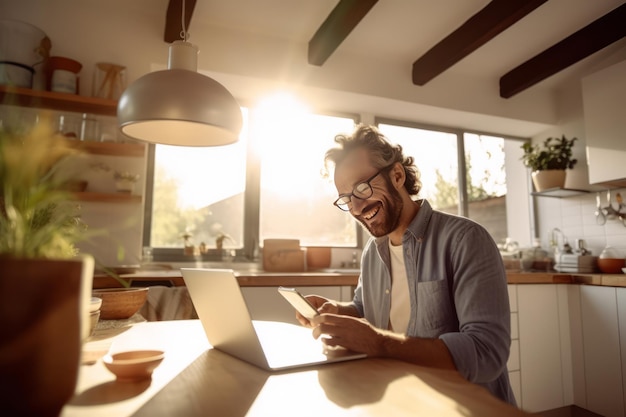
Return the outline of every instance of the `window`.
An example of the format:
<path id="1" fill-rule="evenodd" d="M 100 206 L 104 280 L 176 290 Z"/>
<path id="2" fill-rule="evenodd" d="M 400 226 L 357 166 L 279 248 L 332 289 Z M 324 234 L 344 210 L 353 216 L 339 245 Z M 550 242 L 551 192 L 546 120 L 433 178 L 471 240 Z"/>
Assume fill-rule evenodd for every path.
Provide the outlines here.
<path id="1" fill-rule="evenodd" d="M 223 248 L 235 251 L 238 260 L 251 260 L 257 257 L 257 250 L 267 238 L 298 238 L 303 246 L 358 247 L 362 245 L 360 227 L 349 215 L 338 210 L 332 205 L 337 193 L 332 180 L 321 176 L 325 151 L 334 145 L 334 136 L 339 133 L 351 133 L 357 117 L 334 114 L 313 114 L 291 100 L 273 100 L 255 107 L 243 109 L 244 123 L 238 144 L 211 148 L 193 148 L 150 145 L 144 231 L 144 245 L 153 247 L 155 259 L 161 261 L 188 261 L 182 250 L 185 240 L 197 250 L 203 247 L 208 250 L 202 259 L 217 260 L 216 241 L 223 236 Z M 402 145 L 407 155 L 413 156 L 420 171 L 423 187 L 420 196 L 428 199 L 434 208 L 474 219 L 485 227 L 498 243 L 515 232 L 511 206 L 523 200 L 514 196 L 507 197 L 507 176 L 522 178 L 527 175 L 522 163 L 510 163 L 518 160 L 519 140 L 479 134 L 454 129 L 426 127 L 415 124 L 379 119 L 377 123 L 379 128 L 391 141 Z"/>
<path id="2" fill-rule="evenodd" d="M 313 114 L 292 103 L 275 102 L 265 103 L 254 109 L 243 109 L 244 123 L 239 142 L 229 146 L 206 148 L 193 148 L 159 145 L 150 145 L 148 172 L 149 177 L 144 228 L 144 245 L 153 247 L 154 259 L 171 261 L 189 259 L 183 255 L 183 245 L 194 246 L 196 254 L 206 248 L 206 257 L 210 260 L 218 238 L 224 235 L 223 248 L 236 251 L 237 256 L 252 259 L 256 256 L 256 248 L 267 238 L 296 238 L 305 246 L 339 246 L 354 247 L 358 246 L 357 225 L 353 219 L 333 206 L 336 191 L 331 180 L 322 177 L 323 159 L 325 151 L 334 145 L 334 136 L 339 133 L 349 133 L 354 129 L 355 117 Z"/>
<path id="3" fill-rule="evenodd" d="M 385 120 L 378 123 L 379 130 L 391 141 L 400 144 L 403 148 L 405 155 L 413 156 L 421 174 L 422 186 L 420 197 L 427 199 L 433 207 L 439 210 L 468 217 L 483 225 L 498 243 L 509 236 L 506 201 L 507 188 L 506 183 L 506 174 L 517 168 L 510 166 L 507 172 L 505 162 L 506 150 L 519 148 L 519 140 L 496 137 L 454 130 L 424 128 L 414 125 Z M 525 176 L 523 165 L 520 163 L 515 174 L 521 177 Z M 462 163 L 458 164 L 459 154 L 463 154 Z"/>

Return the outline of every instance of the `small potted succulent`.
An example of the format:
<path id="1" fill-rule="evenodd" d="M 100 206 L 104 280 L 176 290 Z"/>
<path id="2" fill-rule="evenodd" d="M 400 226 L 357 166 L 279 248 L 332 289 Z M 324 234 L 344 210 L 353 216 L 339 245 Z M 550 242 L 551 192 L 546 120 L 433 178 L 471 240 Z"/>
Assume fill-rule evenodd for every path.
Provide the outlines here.
<path id="1" fill-rule="evenodd" d="M 531 169 L 532 173 L 533 182 L 537 191 L 542 191 L 550 188 L 563 187 L 565 183 L 566 173 L 566 169 L 571 169 L 577 164 L 577 159 L 573 158 L 572 149 L 577 138 L 567 139 L 563 134 L 561 138 L 548 137 L 542 144 L 533 145 L 529 142 L 525 142 L 522 146 L 524 153 L 521 159 L 525 165 Z"/>

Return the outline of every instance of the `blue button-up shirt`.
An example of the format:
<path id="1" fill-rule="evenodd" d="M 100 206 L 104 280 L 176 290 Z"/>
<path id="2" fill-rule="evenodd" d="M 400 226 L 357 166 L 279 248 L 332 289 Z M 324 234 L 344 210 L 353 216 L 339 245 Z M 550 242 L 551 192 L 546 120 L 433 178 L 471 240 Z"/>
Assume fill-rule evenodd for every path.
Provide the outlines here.
<path id="1" fill-rule="evenodd" d="M 482 226 L 468 219 L 433 210 L 427 200 L 419 200 L 420 210 L 404 233 L 402 242 L 408 282 L 411 315 L 406 335 L 410 337 L 439 338 L 446 344 L 458 370 L 467 380 L 484 386 L 498 397 L 515 405 L 506 367 L 510 346 L 510 310 L 505 269 L 494 240 Z M 388 236 L 370 239 L 363 252 L 361 273 L 353 302 L 360 315 L 379 328 L 388 329 L 391 301 L 391 274 L 388 240 Z"/>

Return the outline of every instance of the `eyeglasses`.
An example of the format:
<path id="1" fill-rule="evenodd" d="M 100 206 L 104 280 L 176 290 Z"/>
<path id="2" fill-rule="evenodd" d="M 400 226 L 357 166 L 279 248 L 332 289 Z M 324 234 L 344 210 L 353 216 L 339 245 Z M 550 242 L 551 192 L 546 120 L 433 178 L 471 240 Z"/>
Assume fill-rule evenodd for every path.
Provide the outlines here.
<path id="1" fill-rule="evenodd" d="M 382 169 L 368 179 L 355 185 L 351 193 L 340 194 L 338 198 L 334 201 L 334 205 L 343 211 L 349 211 L 352 197 L 363 200 L 367 199 L 373 195 L 373 190 L 370 184 L 383 170 Z"/>

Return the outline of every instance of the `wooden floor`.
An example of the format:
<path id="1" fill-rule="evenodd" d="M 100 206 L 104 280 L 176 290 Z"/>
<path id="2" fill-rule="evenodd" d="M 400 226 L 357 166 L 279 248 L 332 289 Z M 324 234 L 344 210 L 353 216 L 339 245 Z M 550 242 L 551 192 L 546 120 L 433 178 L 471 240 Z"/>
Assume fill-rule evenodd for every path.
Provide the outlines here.
<path id="1" fill-rule="evenodd" d="M 600 415 L 576 406 L 572 405 L 572 406 L 563 407 L 538 413 L 536 415 L 543 417 L 603 417 Z"/>

